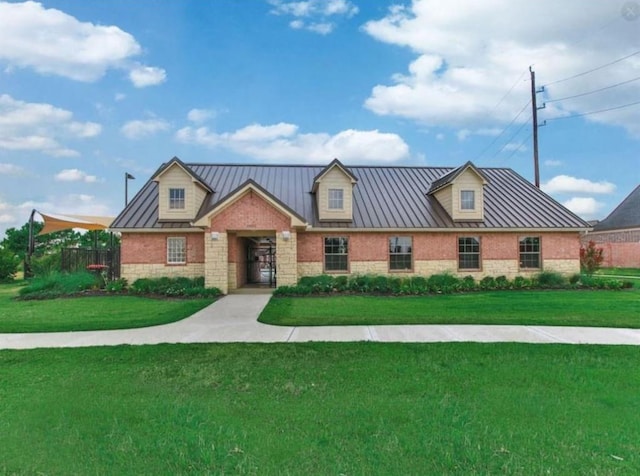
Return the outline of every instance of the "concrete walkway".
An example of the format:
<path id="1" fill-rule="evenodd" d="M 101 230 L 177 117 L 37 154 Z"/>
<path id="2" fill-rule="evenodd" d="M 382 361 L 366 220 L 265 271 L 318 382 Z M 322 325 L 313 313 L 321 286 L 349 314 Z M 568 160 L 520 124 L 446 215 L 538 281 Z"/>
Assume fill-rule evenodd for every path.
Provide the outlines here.
<path id="1" fill-rule="evenodd" d="M 178 322 L 165 325 L 144 328 L 123 330 L 44 333 L 0 334 L 0 349 L 15 349 L 131 345 L 170 343 L 261 342 L 357 341 L 398 342 L 502 342 L 640 345 L 640 329 L 556 327 L 552 326 L 503 326 L 457 325 L 392 325 L 368 326 L 281 327 L 262 324 L 255 320 L 269 300 L 271 295 L 229 295 L 191 316 Z"/>

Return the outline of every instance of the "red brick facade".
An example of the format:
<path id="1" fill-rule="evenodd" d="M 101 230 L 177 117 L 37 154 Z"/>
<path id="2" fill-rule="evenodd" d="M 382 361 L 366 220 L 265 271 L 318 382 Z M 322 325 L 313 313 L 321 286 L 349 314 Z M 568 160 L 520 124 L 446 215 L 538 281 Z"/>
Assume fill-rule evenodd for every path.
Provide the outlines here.
<path id="1" fill-rule="evenodd" d="M 289 230 L 291 226 L 291 219 L 287 216 L 275 209 L 273 205 L 269 203 L 257 194 L 250 190 L 247 194 L 226 208 L 212 219 L 211 224 L 211 230 L 221 232 L 241 230 L 270 231 L 276 231 Z"/>
<path id="2" fill-rule="evenodd" d="M 322 262 L 324 258 L 323 238 L 331 236 L 349 237 L 349 261 L 384 261 L 388 259 L 388 239 L 394 236 L 411 236 L 413 240 L 413 260 L 456 260 L 458 256 L 458 237 L 471 236 L 481 238 L 481 260 L 519 260 L 519 239 L 528 236 L 537 236 L 541 238 L 541 255 L 543 259 L 578 259 L 580 243 L 578 235 L 574 233 L 424 233 L 416 232 L 410 233 L 299 233 L 298 238 L 298 262 Z"/>
<path id="3" fill-rule="evenodd" d="M 603 249 L 604 260 L 601 266 L 605 267 L 640 268 L 640 229 L 635 230 L 628 230 L 605 232 L 598 232 L 583 234 L 581 237 L 582 246 L 587 246 L 589 241 L 594 241 L 596 246 Z"/>
<path id="4" fill-rule="evenodd" d="M 186 237 L 187 264 L 192 263 L 204 263 L 204 233 L 123 233 L 121 237 L 121 264 L 166 264 L 167 260 L 167 238 L 172 237 Z"/>

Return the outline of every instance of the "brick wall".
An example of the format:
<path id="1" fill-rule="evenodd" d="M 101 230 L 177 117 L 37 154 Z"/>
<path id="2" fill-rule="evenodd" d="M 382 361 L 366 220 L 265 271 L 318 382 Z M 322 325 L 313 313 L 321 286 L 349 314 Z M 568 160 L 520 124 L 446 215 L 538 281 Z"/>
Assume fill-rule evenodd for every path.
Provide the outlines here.
<path id="1" fill-rule="evenodd" d="M 291 219 L 277 210 L 269 203 L 261 197 L 252 191 L 249 192 L 214 217 L 211 222 L 211 231 L 225 232 L 228 230 L 266 230 L 275 231 L 289 230 L 291 226 Z"/>
<path id="2" fill-rule="evenodd" d="M 185 237 L 187 241 L 187 264 L 194 263 L 204 263 L 204 233 L 123 233 L 121 237 L 121 264 L 166 264 L 167 254 L 167 247 L 166 243 L 168 237 Z M 167 265 L 172 267 L 177 265 Z"/>
<path id="3" fill-rule="evenodd" d="M 525 236 L 539 236 L 541 240 L 541 257 L 544 269 L 557 270 L 566 274 L 579 271 L 579 236 L 575 233 L 460 233 L 299 233 L 298 238 L 298 272 L 300 276 L 308 275 L 322 268 L 324 256 L 323 243 L 326 236 L 349 236 L 349 261 L 351 273 L 388 273 L 388 238 L 394 236 L 412 236 L 413 242 L 414 274 L 431 274 L 445 271 L 457 273 L 458 245 L 458 236 L 475 236 L 480 238 L 482 270 L 476 272 L 460 271 L 463 275 L 469 274 L 479 277 L 490 275 L 495 276 L 503 274 L 512 277 L 518 274 L 531 274 L 532 271 L 519 271 L 519 239 Z"/>
<path id="4" fill-rule="evenodd" d="M 616 232 L 592 232 L 581 235 L 581 242 L 582 246 L 587 246 L 589 241 L 594 241 L 597 247 L 603 248 L 604 260 L 602 266 L 607 267 L 627 267 L 640 268 L 640 228 L 633 230 L 623 230 Z"/>

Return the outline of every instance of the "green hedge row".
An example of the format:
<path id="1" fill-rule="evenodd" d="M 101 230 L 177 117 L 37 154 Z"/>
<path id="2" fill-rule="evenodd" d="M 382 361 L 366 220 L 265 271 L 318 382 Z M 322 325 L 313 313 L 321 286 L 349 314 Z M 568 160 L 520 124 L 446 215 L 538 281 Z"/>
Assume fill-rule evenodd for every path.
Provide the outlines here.
<path id="1" fill-rule="evenodd" d="M 90 293 L 102 293 L 145 295 L 173 297 L 217 297 L 222 294 L 218 288 L 204 288 L 204 277 L 192 279 L 182 277 L 176 278 L 170 278 L 166 277 L 150 279 L 137 279 L 130 287 L 124 278 L 105 282 L 102 276 L 89 272 L 67 273 L 54 272 L 42 277 L 37 277 L 30 280 L 26 286 L 20 288 L 19 295 L 21 299 L 49 299 L 59 297 L 80 295 Z"/>
<path id="2" fill-rule="evenodd" d="M 275 290 L 274 296 L 301 296 L 340 293 L 363 294 L 412 295 L 437 294 L 445 294 L 486 290 L 533 289 L 620 289 L 633 287 L 633 282 L 613 279 L 575 275 L 568 278 L 558 273 L 550 272 L 543 272 L 529 278 L 518 276 L 511 280 L 504 276 L 492 277 L 485 277 L 478 281 L 471 276 L 459 278 L 450 274 L 437 274 L 426 277 L 422 276 L 400 277 L 377 275 L 362 275 L 344 276 L 321 275 L 301 278 L 296 286 L 281 286 Z"/>

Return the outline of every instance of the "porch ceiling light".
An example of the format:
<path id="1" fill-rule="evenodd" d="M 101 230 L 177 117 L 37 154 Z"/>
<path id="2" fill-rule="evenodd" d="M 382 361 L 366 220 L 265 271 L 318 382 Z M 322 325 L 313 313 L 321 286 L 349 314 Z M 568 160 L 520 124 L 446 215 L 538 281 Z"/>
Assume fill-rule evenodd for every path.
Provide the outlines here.
<path id="1" fill-rule="evenodd" d="M 282 238 L 284 241 L 288 241 L 289 240 L 291 235 L 290 232 L 291 231 L 286 230 L 284 231 L 282 231 Z"/>

